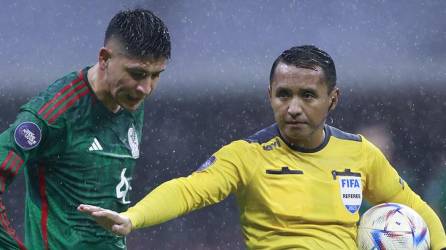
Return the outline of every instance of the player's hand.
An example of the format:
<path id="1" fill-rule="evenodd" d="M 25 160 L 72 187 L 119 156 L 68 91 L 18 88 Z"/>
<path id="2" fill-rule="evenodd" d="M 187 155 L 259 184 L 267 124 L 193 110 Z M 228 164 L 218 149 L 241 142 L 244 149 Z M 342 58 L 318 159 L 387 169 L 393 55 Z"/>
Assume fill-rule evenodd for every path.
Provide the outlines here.
<path id="1" fill-rule="evenodd" d="M 82 204 L 78 206 L 77 210 L 88 215 L 92 216 L 99 225 L 115 234 L 124 236 L 130 233 L 132 228 L 131 222 L 129 218 L 118 213 L 114 211 L 95 206 Z"/>

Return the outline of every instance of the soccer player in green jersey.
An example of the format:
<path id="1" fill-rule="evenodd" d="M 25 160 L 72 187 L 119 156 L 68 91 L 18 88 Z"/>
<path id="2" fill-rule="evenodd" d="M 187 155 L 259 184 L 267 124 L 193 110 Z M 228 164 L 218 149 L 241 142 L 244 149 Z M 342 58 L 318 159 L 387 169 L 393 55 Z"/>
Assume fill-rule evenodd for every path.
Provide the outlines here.
<path id="1" fill-rule="evenodd" d="M 126 212 L 120 213 L 94 206 L 80 205 L 78 209 L 93 216 L 102 226 L 119 235 L 125 235 L 136 229 L 161 223 L 202 207 L 219 202 L 232 193 L 236 195 L 240 211 L 240 219 L 246 245 L 250 249 L 357 249 L 356 242 L 358 213 L 363 197 L 372 203 L 395 202 L 410 206 L 422 216 L 428 225 L 431 235 L 431 245 L 434 250 L 446 248 L 446 238 L 443 226 L 435 213 L 400 177 L 378 148 L 373 145 L 363 136 L 344 132 L 325 123 L 328 113 L 338 105 L 339 90 L 336 86 L 336 74 L 334 62 L 327 53 L 314 46 L 301 46 L 291 48 L 283 52 L 273 64 L 270 75 L 269 97 L 276 123 L 243 140 L 237 140 L 225 146 L 212 155 L 198 170 L 187 177 L 174 179 L 159 186 Z"/>
<path id="2" fill-rule="evenodd" d="M 144 109 L 143 100 L 153 92 L 170 56 L 170 36 L 167 28 L 162 21 L 150 11 L 141 9 L 122 11 L 115 15 L 110 22 L 105 33 L 104 46 L 99 51 L 97 64 L 66 75 L 54 82 L 47 89 L 22 106 L 15 122 L 0 135 L 0 193 L 4 193 L 8 186 L 17 174 L 24 168 L 26 179 L 25 245 L 18 239 L 8 220 L 4 206 L 0 205 L 0 249 L 77 249 L 126 249 L 125 237 L 112 234 L 100 227 L 88 216 L 78 213 L 76 209 L 79 203 L 91 203 L 118 211 L 126 211 L 130 203 L 129 190 L 136 160 L 139 156 Z"/>

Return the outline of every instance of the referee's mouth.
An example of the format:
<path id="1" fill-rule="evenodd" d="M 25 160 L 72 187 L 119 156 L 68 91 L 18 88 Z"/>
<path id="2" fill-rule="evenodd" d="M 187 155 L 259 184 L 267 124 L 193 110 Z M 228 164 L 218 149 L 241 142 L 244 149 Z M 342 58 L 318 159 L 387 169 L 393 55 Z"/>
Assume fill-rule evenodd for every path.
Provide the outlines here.
<path id="1" fill-rule="evenodd" d="M 290 121 L 285 121 L 285 124 L 294 125 L 303 124 L 307 124 L 307 123 L 306 121 L 298 120 L 288 120 Z"/>

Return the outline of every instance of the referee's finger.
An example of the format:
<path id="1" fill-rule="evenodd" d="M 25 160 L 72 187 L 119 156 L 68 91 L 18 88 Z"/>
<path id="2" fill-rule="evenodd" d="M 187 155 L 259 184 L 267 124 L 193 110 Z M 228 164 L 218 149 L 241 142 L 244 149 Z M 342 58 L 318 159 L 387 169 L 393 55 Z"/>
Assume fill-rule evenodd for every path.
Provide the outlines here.
<path id="1" fill-rule="evenodd" d="M 113 211 L 109 210 L 108 210 L 103 209 L 99 211 L 95 211 L 91 213 L 92 216 L 97 217 L 106 218 L 113 221 L 117 223 L 119 223 L 123 220 L 122 219 L 119 214 Z"/>
<path id="2" fill-rule="evenodd" d="M 77 210 L 81 212 L 85 212 L 90 213 L 103 210 L 103 208 L 95 206 L 83 204 L 82 204 L 78 206 Z"/>
<path id="3" fill-rule="evenodd" d="M 111 229 L 112 232 L 116 234 L 122 235 L 124 234 L 123 229 L 124 228 L 120 225 L 113 225 Z"/>
<path id="4" fill-rule="evenodd" d="M 130 230 L 129 230 L 127 225 L 123 224 L 117 225 L 119 224 L 116 224 L 112 226 L 111 230 L 114 234 L 118 234 L 119 235 L 124 236 L 130 233 Z"/>

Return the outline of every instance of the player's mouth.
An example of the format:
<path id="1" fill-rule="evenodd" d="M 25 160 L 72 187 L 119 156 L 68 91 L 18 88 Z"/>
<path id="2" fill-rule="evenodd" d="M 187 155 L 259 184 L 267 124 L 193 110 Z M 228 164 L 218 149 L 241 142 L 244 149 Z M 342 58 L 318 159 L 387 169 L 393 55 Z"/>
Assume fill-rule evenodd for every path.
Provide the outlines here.
<path id="1" fill-rule="evenodd" d="M 130 96 L 132 95 L 127 95 L 126 98 L 128 102 L 131 106 L 133 106 L 141 102 L 144 98 L 136 97 Z"/>

